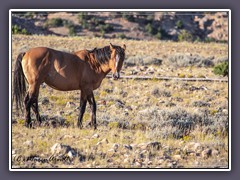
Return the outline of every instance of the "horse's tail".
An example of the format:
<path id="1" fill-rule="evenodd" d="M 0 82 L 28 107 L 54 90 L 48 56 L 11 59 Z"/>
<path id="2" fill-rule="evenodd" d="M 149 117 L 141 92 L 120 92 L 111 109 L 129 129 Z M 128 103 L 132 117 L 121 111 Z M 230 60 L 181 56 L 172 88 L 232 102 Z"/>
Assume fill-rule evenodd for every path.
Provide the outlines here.
<path id="1" fill-rule="evenodd" d="M 17 58 L 14 69 L 13 89 L 13 102 L 15 99 L 16 103 L 15 102 L 17 111 L 18 111 L 20 107 L 21 111 L 22 111 L 22 109 L 23 99 L 26 92 L 26 88 L 25 77 L 23 71 L 21 61 L 22 63 L 22 59 L 25 54 L 25 52 L 21 53 L 20 53 Z"/>

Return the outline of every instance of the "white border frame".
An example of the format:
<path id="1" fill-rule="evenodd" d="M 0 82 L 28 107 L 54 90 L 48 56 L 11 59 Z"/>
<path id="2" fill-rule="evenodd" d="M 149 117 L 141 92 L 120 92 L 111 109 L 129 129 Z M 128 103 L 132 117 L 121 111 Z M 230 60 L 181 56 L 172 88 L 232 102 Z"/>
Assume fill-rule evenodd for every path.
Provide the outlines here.
<path id="1" fill-rule="evenodd" d="M 9 12 L 9 171 L 231 171 L 231 10 L 229 9 L 10 9 Z M 229 16 L 228 21 L 228 40 L 229 38 L 228 45 L 229 68 L 228 87 L 228 97 L 229 129 L 228 145 L 229 155 L 229 169 L 196 169 L 192 168 L 186 169 L 70 169 L 72 168 L 66 169 L 11 169 L 12 161 L 11 163 L 12 156 L 12 128 L 11 120 L 12 110 L 12 86 L 11 88 L 12 80 L 12 47 L 12 33 L 11 29 L 12 23 L 12 12 L 22 12 L 20 11 L 39 12 L 47 12 L 45 11 L 54 12 L 65 12 L 69 11 L 74 12 L 82 11 L 110 12 L 118 11 L 123 12 L 141 11 L 166 12 L 175 12 L 179 11 L 184 12 L 192 12 L 196 11 L 201 12 L 214 11 L 218 12 L 219 11 L 224 11 L 228 12 Z"/>

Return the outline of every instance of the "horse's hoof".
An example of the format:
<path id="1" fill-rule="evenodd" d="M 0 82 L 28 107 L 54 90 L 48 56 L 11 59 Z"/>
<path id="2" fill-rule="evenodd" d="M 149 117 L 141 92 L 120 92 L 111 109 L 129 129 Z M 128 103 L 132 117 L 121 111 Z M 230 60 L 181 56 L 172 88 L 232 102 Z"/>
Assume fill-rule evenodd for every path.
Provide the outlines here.
<path id="1" fill-rule="evenodd" d="M 42 122 L 38 122 L 37 126 L 38 124 L 38 127 L 40 127 L 42 126 Z"/>
<path id="2" fill-rule="evenodd" d="M 29 128 L 33 128 L 32 122 L 28 123 L 25 123 L 25 127 Z"/>
<path id="3" fill-rule="evenodd" d="M 77 127 L 80 129 L 84 128 L 83 127 L 83 125 L 79 123 L 78 122 Z"/>
<path id="4" fill-rule="evenodd" d="M 92 127 L 92 123 L 91 120 L 88 124 L 87 122 L 87 126 L 88 126 Z"/>

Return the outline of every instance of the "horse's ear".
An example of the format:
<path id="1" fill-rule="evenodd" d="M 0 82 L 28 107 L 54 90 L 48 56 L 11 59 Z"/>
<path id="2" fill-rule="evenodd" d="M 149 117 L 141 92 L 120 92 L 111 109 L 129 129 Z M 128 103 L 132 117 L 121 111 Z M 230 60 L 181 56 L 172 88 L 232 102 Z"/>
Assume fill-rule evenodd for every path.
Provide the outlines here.
<path id="1" fill-rule="evenodd" d="M 126 46 L 127 45 L 123 44 L 123 49 L 126 50 Z"/>
<path id="2" fill-rule="evenodd" d="M 112 51 L 114 49 L 112 44 L 110 42 L 110 50 Z"/>

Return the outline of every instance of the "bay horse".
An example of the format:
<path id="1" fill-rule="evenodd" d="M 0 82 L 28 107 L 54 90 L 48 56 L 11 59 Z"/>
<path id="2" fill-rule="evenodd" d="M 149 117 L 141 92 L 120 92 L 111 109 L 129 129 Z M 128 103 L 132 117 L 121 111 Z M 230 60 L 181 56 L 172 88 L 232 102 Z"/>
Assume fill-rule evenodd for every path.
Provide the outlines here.
<path id="1" fill-rule="evenodd" d="M 73 53 L 69 53 L 60 51 L 45 47 L 40 47 L 32 48 L 25 52 L 19 54 L 16 61 L 14 69 L 13 90 L 13 97 L 16 102 L 16 110 L 22 109 L 23 100 L 24 98 L 25 118 L 25 126 L 31 128 L 32 126 L 30 111 L 32 109 L 36 116 L 39 126 L 42 121 L 39 113 L 38 104 L 39 89 L 41 84 L 45 82 L 49 86 L 57 90 L 64 91 L 81 90 L 80 103 L 80 112 L 78 118 L 77 126 L 82 129 L 82 120 L 85 110 L 87 102 L 89 103 L 92 111 L 92 115 L 90 125 L 97 129 L 96 116 L 96 103 L 94 97 L 93 90 L 94 90 L 100 87 L 102 81 L 111 70 L 112 72 L 114 80 L 120 78 L 120 73 L 125 56 L 126 45 L 122 47 L 110 44 L 111 45 L 99 49 L 95 48 L 92 50 L 83 50 Z M 26 90 L 25 78 L 28 83 L 28 90 Z"/>

